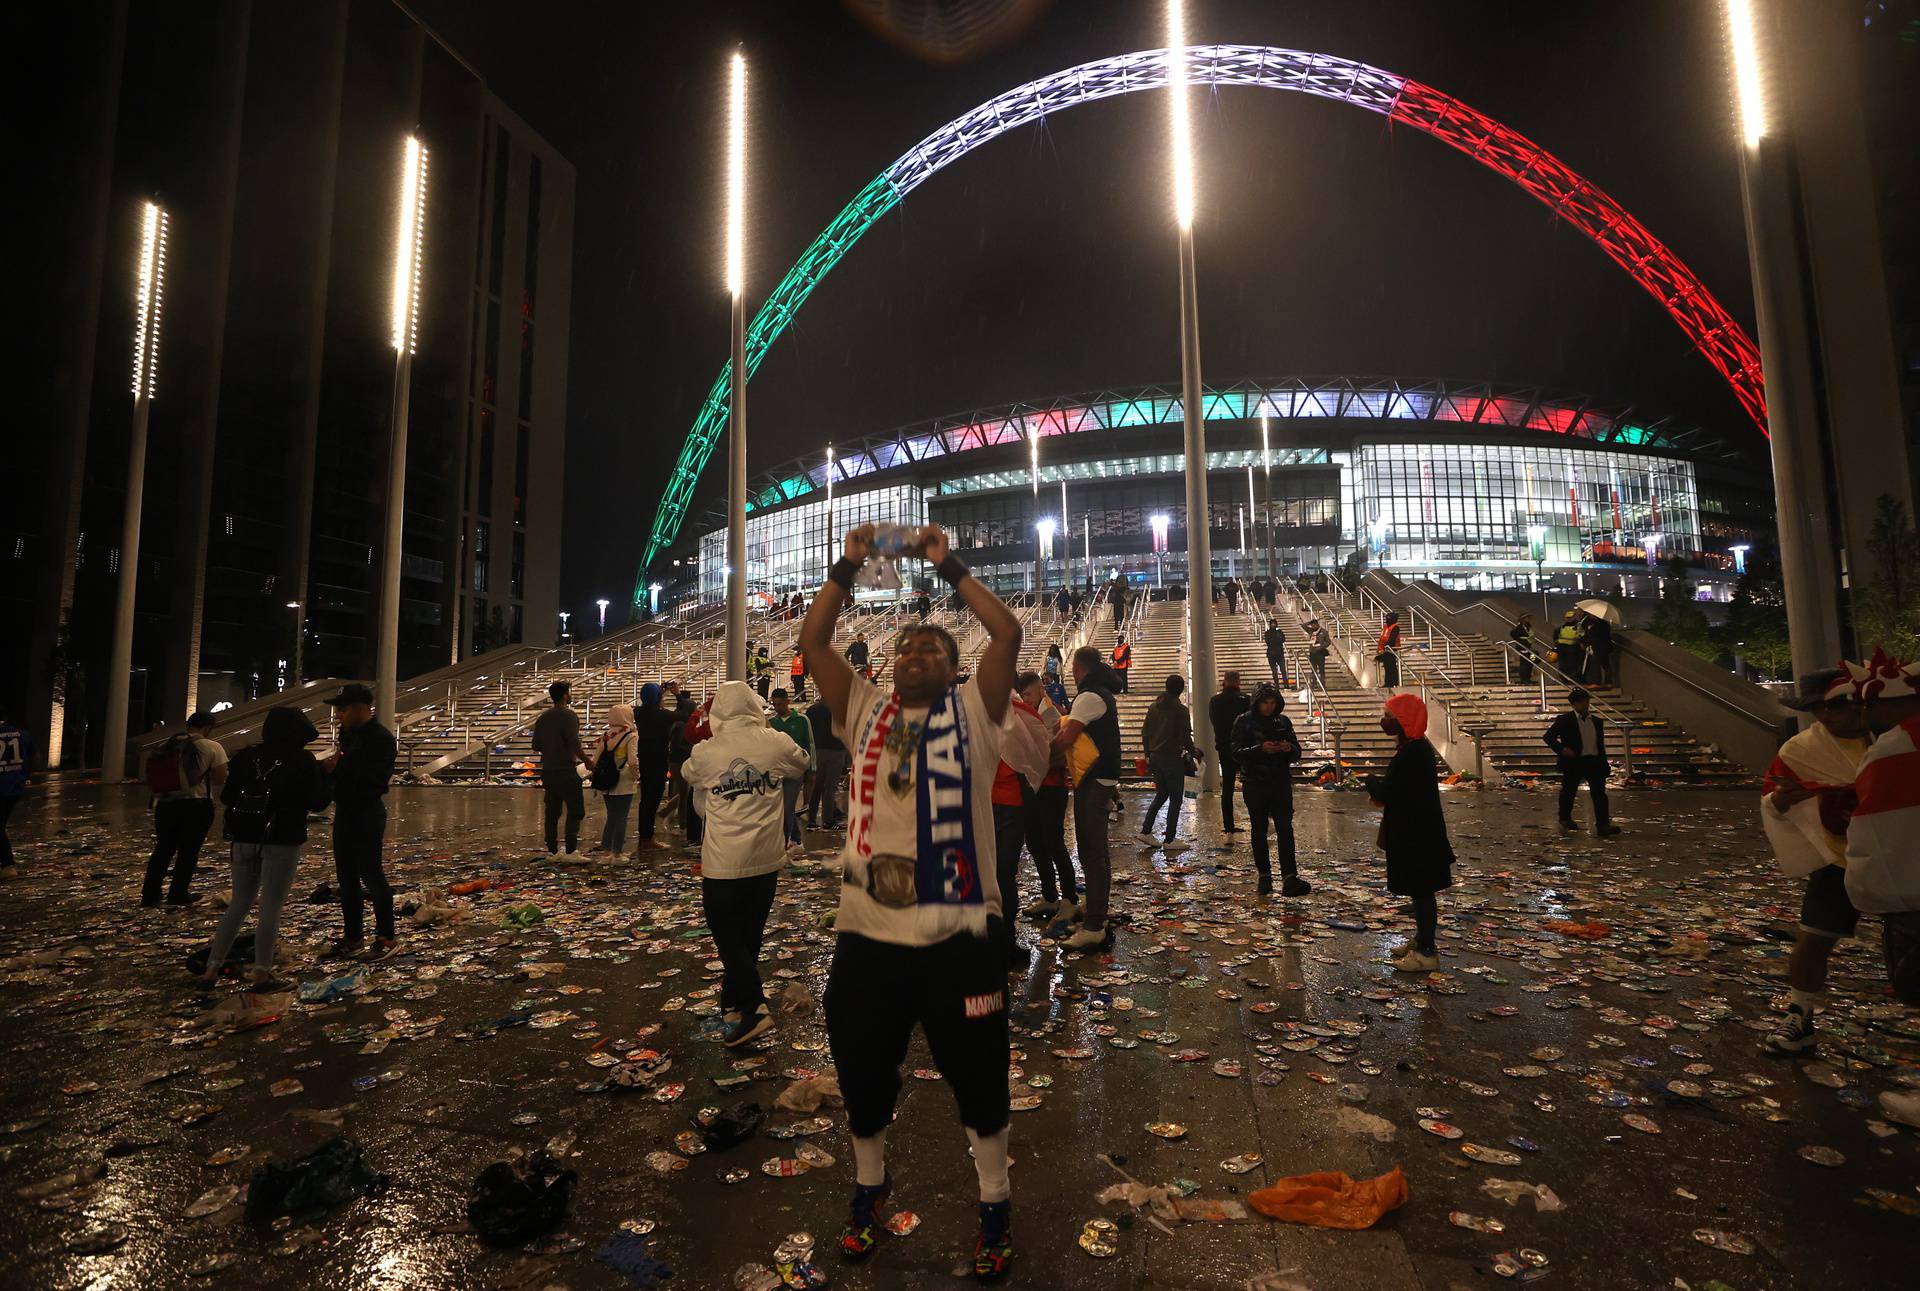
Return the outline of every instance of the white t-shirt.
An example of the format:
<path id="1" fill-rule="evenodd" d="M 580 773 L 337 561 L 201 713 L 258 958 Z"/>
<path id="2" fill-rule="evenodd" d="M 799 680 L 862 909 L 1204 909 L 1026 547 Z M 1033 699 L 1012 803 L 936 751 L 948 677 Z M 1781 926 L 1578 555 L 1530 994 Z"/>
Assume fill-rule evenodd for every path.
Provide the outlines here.
<path id="1" fill-rule="evenodd" d="M 902 707 L 886 736 L 873 739 L 880 747 L 871 751 L 860 743 L 875 710 L 892 696 L 858 675 L 850 687 L 846 723 L 836 723 L 834 733 L 847 745 L 852 763 L 848 820 L 837 928 L 884 942 L 916 946 L 933 944 L 964 931 L 984 936 L 988 917 L 1002 915 L 1003 907 L 996 880 L 992 788 L 1000 758 L 1001 729 L 988 715 L 975 678 L 957 690 L 965 722 L 975 873 L 964 878 L 980 886 L 979 902 L 917 902 L 910 886 L 919 849 L 918 749 L 929 707 Z M 899 894 L 892 902 L 875 897 L 889 889 Z"/>
<path id="2" fill-rule="evenodd" d="M 230 760 L 223 747 L 215 741 L 202 737 L 194 737 L 189 745 L 190 751 L 183 759 L 183 777 L 190 778 L 191 784 L 179 791 L 163 795 L 161 801 L 181 801 L 195 799 L 207 799 L 211 797 L 211 781 L 216 770 L 227 765 Z"/>

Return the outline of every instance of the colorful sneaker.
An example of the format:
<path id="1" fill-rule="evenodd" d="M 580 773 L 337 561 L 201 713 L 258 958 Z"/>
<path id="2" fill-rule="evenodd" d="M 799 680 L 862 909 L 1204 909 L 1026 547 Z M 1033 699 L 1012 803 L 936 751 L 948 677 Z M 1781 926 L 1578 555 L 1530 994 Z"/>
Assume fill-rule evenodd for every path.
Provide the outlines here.
<path id="1" fill-rule="evenodd" d="M 977 1281 L 998 1281 L 1010 1271 L 1013 1253 L 1010 1237 L 1010 1200 L 994 1203 L 979 1202 L 980 1228 L 974 1251 L 973 1276 Z"/>
<path id="2" fill-rule="evenodd" d="M 848 1218 L 840 1236 L 840 1249 L 843 1257 L 852 1261 L 863 1260 L 871 1254 L 877 1243 L 877 1234 L 881 1222 L 876 1213 L 887 1203 L 891 1189 L 890 1173 L 881 1185 L 870 1187 L 857 1185 L 854 1191 Z"/>
<path id="3" fill-rule="evenodd" d="M 1812 1012 L 1789 1005 L 1783 1027 L 1766 1037 L 1762 1047 L 1766 1053 L 1776 1056 L 1794 1056 L 1810 1052 L 1816 1047 L 1818 1038 Z"/>

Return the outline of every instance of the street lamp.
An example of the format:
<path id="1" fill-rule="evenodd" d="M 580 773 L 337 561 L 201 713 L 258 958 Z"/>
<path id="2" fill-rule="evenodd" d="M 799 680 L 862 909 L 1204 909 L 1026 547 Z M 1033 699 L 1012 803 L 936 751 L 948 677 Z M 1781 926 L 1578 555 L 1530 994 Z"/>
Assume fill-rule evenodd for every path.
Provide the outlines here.
<path id="1" fill-rule="evenodd" d="M 1045 584 L 1045 561 L 1052 557 L 1053 539 L 1058 526 L 1054 517 L 1042 517 L 1036 523 L 1037 539 L 1037 566 L 1038 572 L 1037 587 L 1039 591 L 1044 592 Z"/>
<path id="2" fill-rule="evenodd" d="M 1030 479 L 1032 498 L 1032 509 L 1037 515 L 1038 507 L 1038 482 L 1039 428 L 1037 422 L 1028 428 Z M 1037 592 L 1043 588 L 1044 577 L 1043 556 L 1038 540 L 1035 549 L 1034 576 L 1034 587 Z"/>
<path id="3" fill-rule="evenodd" d="M 390 305 L 390 341 L 395 355 L 382 573 L 382 593 L 376 652 L 376 706 L 389 722 L 396 722 L 398 648 L 401 596 L 402 549 L 411 368 L 416 348 L 423 259 L 428 152 L 417 135 L 404 140 Z"/>
<path id="4" fill-rule="evenodd" d="M 1736 574 L 1744 574 L 1746 570 L 1746 556 L 1751 548 L 1749 544 L 1735 544 L 1729 546 L 1728 550 L 1734 561 Z"/>
<path id="5" fill-rule="evenodd" d="M 598 631 L 604 634 L 606 621 L 606 612 L 610 602 L 607 598 L 600 598 L 595 601 L 598 611 Z"/>
<path id="6" fill-rule="evenodd" d="M 1060 480 L 1061 514 L 1060 518 L 1063 543 L 1063 589 L 1070 591 L 1072 587 L 1071 544 L 1071 535 L 1070 515 L 1067 508 L 1067 486 L 1064 470 Z"/>
<path id="7" fill-rule="evenodd" d="M 1184 0 L 1169 0 L 1167 10 L 1167 46 L 1174 212 L 1178 233 L 1183 424 L 1186 479 L 1190 669 L 1198 685 L 1211 685 L 1216 676 L 1211 605 L 1211 562 L 1207 463 L 1193 228 L 1195 213 L 1195 164 L 1191 139 Z M 1212 790 L 1217 784 L 1211 723 L 1200 723 L 1196 741 L 1202 765 L 1203 789 Z"/>
<path id="8" fill-rule="evenodd" d="M 1149 518 L 1153 536 L 1152 548 L 1156 556 L 1156 587 L 1164 587 L 1163 566 L 1163 558 L 1168 546 L 1168 532 L 1171 518 L 1164 513 L 1157 513 Z"/>
<path id="9" fill-rule="evenodd" d="M 129 719 L 133 635 L 150 402 L 157 391 L 157 368 L 164 289 L 169 216 L 159 205 L 148 200 L 141 208 L 141 248 L 135 274 L 135 322 L 131 384 L 133 402 L 127 483 L 102 756 L 102 777 L 112 783 L 127 773 L 126 753 Z M 59 732 L 64 719 L 63 709 L 54 714 L 54 731 Z"/>
<path id="10" fill-rule="evenodd" d="M 731 303 L 730 424 L 726 597 L 727 601 L 727 680 L 746 680 L 746 482 L 747 460 L 745 391 L 746 381 L 744 278 L 744 228 L 746 189 L 746 64 L 743 52 L 735 50 L 730 65 L 726 214 L 726 281 Z"/>
<path id="11" fill-rule="evenodd" d="M 659 595 L 662 590 L 662 585 L 656 582 L 648 584 L 649 600 L 649 613 L 657 615 L 659 611 Z"/>
<path id="12" fill-rule="evenodd" d="M 561 625 L 561 640 L 569 640 L 569 626 L 570 612 L 566 611 L 559 611 L 558 615 Z"/>

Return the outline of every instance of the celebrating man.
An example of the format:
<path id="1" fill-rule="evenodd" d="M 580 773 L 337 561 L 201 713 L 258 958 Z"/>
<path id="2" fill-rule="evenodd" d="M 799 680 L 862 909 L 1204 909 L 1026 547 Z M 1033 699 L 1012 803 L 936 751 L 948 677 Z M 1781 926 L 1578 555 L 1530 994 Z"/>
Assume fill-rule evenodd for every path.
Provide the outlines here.
<path id="1" fill-rule="evenodd" d="M 969 682 L 958 686 L 959 648 L 945 628 L 923 623 L 904 628 L 896 642 L 890 694 L 856 675 L 832 643 L 836 618 L 851 599 L 854 576 L 873 551 L 874 525 L 853 529 L 800 628 L 801 646 L 852 760 L 848 830 L 843 856 L 836 945 L 825 1001 L 829 1041 L 853 1136 L 857 1184 L 840 1246 L 844 1257 L 858 1260 L 872 1253 L 891 1188 L 884 1141 L 901 1084 L 899 1072 L 915 1023 L 925 1032 L 935 1064 L 953 1089 L 972 1148 L 979 1185 L 980 1221 L 972 1271 L 982 1280 L 1003 1277 L 1011 1262 L 1005 950 L 997 924 L 1004 916 L 996 872 L 992 790 L 1022 633 L 1017 618 L 950 553 L 947 535 L 935 525 L 918 530 L 904 554 L 924 557 L 987 629 L 990 638 Z"/>

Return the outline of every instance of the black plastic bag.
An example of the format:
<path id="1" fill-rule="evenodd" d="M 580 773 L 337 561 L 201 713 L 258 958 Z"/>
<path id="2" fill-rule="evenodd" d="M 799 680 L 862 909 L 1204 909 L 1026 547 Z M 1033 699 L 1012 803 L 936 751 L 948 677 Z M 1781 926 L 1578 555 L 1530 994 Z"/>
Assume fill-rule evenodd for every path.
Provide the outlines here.
<path id="1" fill-rule="evenodd" d="M 742 1102 L 724 1110 L 709 1123 L 702 1127 L 705 1144 L 709 1150 L 724 1150 L 743 1142 L 757 1132 L 763 1120 L 763 1109 L 755 1102 Z"/>
<path id="2" fill-rule="evenodd" d="M 518 1247 L 559 1227 L 564 1222 L 577 1174 L 561 1167 L 543 1151 L 529 1157 L 497 1161 L 487 1166 L 476 1179 L 468 1206 L 468 1218 L 485 1244 L 495 1247 Z"/>
<path id="3" fill-rule="evenodd" d="M 233 942 L 222 965 L 223 971 L 229 966 L 250 965 L 254 957 L 254 934 L 242 933 Z M 186 959 L 187 969 L 197 975 L 204 975 L 210 947 L 203 945 Z"/>
<path id="4" fill-rule="evenodd" d="M 254 1171 L 247 1196 L 246 1217 L 251 1224 L 267 1224 L 281 1215 L 294 1215 L 330 1209 L 376 1189 L 386 1178 L 369 1165 L 359 1144 L 348 1136 L 336 1136 L 306 1155 L 285 1164 L 269 1163 Z"/>

